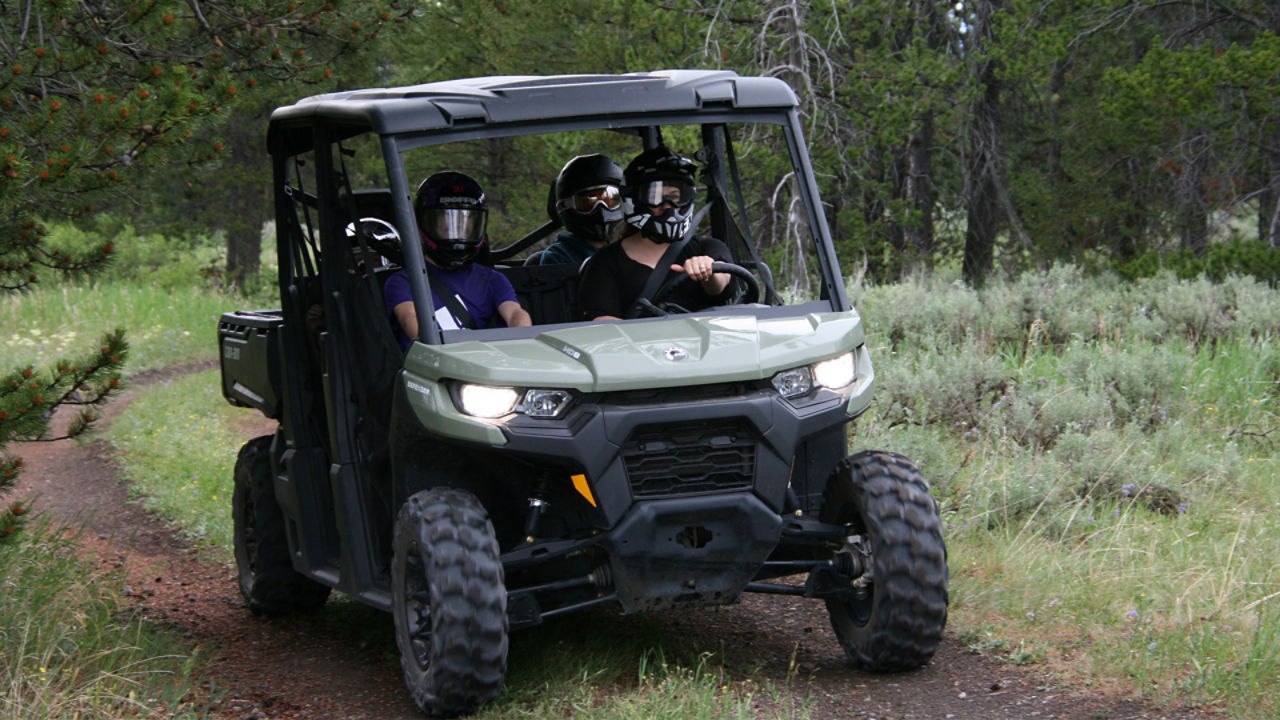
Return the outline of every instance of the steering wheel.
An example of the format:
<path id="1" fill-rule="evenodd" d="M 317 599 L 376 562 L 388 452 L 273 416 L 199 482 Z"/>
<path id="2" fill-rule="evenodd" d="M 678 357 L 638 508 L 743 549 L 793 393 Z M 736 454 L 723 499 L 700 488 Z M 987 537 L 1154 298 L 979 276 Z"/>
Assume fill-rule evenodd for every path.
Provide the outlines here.
<path id="1" fill-rule="evenodd" d="M 712 273 L 727 273 L 741 281 L 738 291 L 725 304 L 749 304 L 757 302 L 759 297 L 759 284 L 750 271 L 739 265 L 726 262 L 714 262 L 711 267 Z M 690 281 L 690 276 L 682 272 L 669 271 L 674 275 L 662 284 L 648 302 L 640 301 L 641 306 L 652 315 L 667 314 L 658 306 L 677 286 Z M 674 312 L 691 312 L 675 304 L 668 307 Z"/>

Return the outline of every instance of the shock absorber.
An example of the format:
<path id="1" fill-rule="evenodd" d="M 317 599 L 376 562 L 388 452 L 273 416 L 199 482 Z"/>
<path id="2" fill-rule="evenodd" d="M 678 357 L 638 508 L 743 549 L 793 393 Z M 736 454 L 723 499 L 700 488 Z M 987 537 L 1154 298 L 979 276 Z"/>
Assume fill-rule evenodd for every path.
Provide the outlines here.
<path id="1" fill-rule="evenodd" d="M 548 506 L 546 498 L 546 489 L 549 481 L 544 473 L 540 478 L 536 487 L 527 499 L 528 507 L 526 513 L 524 532 L 526 542 L 531 543 L 535 541 L 537 537 L 542 516 Z"/>

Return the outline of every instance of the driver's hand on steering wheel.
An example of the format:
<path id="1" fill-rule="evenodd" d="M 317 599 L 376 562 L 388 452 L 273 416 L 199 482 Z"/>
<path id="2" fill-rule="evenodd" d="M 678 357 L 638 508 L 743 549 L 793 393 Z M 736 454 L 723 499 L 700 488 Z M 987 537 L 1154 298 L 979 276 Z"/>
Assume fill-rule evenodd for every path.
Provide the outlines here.
<path id="1" fill-rule="evenodd" d="M 674 272 L 684 272 L 690 279 L 701 283 L 704 291 L 709 295 L 717 295 L 724 290 L 731 278 L 728 273 L 714 273 L 711 265 L 716 261 L 708 255 L 690 257 L 682 264 L 673 264 L 670 269 Z"/>

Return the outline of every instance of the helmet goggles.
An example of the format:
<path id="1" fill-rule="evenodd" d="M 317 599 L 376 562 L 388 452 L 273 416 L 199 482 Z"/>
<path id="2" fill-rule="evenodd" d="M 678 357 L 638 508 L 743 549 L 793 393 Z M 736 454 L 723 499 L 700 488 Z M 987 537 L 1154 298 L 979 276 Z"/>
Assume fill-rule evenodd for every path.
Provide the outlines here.
<path id="1" fill-rule="evenodd" d="M 601 206 L 608 210 L 613 210 L 620 207 L 622 198 L 620 189 L 617 185 L 609 184 L 603 184 L 580 190 L 559 202 L 559 209 L 563 210 L 570 209 L 582 214 L 587 214 L 593 211 L 597 206 Z"/>
<path id="2" fill-rule="evenodd" d="M 647 208 L 657 208 L 665 203 L 675 208 L 685 208 L 694 200 L 695 194 L 694 185 L 686 180 L 671 178 L 651 180 L 641 183 L 634 190 L 634 196 L 637 203 Z"/>

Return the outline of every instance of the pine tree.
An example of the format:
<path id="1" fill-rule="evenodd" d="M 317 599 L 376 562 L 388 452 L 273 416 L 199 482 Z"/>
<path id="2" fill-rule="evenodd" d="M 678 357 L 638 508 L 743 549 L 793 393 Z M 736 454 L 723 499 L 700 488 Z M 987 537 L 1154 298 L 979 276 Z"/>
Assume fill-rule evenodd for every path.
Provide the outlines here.
<path id="1" fill-rule="evenodd" d="M 332 79 L 331 61 L 372 38 L 395 9 L 395 3 L 386 6 L 313 0 L 107 0 L 81 4 L 59 0 L 0 0 L 0 292 L 23 292 L 50 275 L 91 275 L 109 261 L 114 249 L 108 241 L 79 254 L 51 246 L 46 240 L 45 221 L 86 218 L 105 209 L 129 215 L 140 203 L 135 189 L 149 167 L 217 161 L 223 144 L 203 130 L 227 113 L 247 90 L 303 79 L 321 82 Z M 129 349 L 122 330 L 105 333 L 99 348 L 73 360 L 57 360 L 51 368 L 23 367 L 0 375 L 0 540 L 12 536 L 30 508 L 6 499 L 23 466 L 21 459 L 4 450 L 11 441 L 48 438 L 51 413 L 72 408 L 78 411 L 65 436 L 79 435 L 93 425 L 103 403 L 120 388 L 119 372 Z"/>

